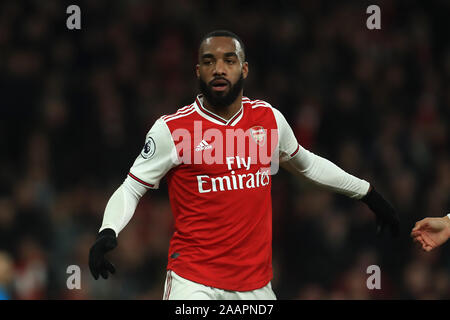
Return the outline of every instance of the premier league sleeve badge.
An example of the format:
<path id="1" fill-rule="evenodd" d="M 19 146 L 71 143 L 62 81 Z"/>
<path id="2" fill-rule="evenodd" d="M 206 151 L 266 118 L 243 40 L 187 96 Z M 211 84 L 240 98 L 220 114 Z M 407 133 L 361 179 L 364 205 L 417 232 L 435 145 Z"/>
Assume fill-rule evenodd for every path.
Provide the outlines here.
<path id="1" fill-rule="evenodd" d="M 149 137 L 148 137 L 143 148 L 141 152 L 141 156 L 146 159 L 150 159 L 155 154 L 156 146 L 155 142 L 154 142 L 153 138 Z"/>

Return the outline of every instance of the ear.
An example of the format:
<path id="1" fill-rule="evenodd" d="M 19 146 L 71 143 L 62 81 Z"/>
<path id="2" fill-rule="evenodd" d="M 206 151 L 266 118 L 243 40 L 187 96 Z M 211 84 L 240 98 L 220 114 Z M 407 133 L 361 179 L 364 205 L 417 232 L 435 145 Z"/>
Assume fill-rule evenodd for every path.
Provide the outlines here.
<path id="1" fill-rule="evenodd" d="M 242 70 L 243 78 L 246 79 L 248 75 L 249 69 L 248 62 L 244 62 L 243 65 Z"/>
<path id="2" fill-rule="evenodd" d="M 200 78 L 200 73 L 199 69 L 200 67 L 198 63 L 196 66 L 196 74 L 197 78 Z"/>

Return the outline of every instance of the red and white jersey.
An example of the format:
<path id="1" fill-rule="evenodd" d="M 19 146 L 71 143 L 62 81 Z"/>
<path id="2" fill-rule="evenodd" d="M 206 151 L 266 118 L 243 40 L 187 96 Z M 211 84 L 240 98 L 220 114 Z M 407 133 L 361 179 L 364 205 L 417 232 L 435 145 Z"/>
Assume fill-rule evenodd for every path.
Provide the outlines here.
<path id="1" fill-rule="evenodd" d="M 167 178 L 170 201 L 175 223 L 175 230 L 170 243 L 167 268 L 185 278 L 208 286 L 235 291 L 248 291 L 263 287 L 272 279 L 272 220 L 271 179 L 277 168 L 274 163 L 290 160 L 299 150 L 299 145 L 291 129 L 282 114 L 266 102 L 243 97 L 241 109 L 228 121 L 202 107 L 202 96 L 198 95 L 193 104 L 180 109 L 176 113 L 159 118 L 147 134 L 144 148 L 130 169 L 129 176 L 148 188 L 158 189 L 161 178 Z"/>

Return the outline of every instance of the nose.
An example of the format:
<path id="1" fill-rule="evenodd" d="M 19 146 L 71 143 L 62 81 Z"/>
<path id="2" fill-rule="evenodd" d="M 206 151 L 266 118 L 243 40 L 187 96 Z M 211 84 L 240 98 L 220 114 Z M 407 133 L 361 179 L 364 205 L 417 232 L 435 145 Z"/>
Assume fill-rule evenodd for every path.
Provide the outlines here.
<path id="1" fill-rule="evenodd" d="M 225 75 L 226 73 L 225 68 L 225 64 L 223 60 L 219 59 L 218 59 L 215 65 L 214 71 L 214 75 Z"/>

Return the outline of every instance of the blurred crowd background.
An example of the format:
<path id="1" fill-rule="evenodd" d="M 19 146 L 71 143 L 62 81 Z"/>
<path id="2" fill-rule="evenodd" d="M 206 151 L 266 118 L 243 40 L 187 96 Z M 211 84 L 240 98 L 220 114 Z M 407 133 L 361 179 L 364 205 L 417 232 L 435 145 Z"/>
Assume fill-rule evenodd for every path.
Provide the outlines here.
<path id="1" fill-rule="evenodd" d="M 119 247 L 109 255 L 118 273 L 108 280 L 94 280 L 88 270 L 88 252 L 96 237 L 108 199 L 125 178 L 128 171 L 143 146 L 145 135 L 157 118 L 192 102 L 198 92 L 194 71 L 199 41 L 204 34 L 215 29 L 227 29 L 239 35 L 245 43 L 250 70 L 244 93 L 249 98 L 266 100 L 284 113 L 302 146 L 329 159 L 348 172 L 371 182 L 397 209 L 401 218 L 402 235 L 394 240 L 389 234 L 376 238 L 374 214 L 364 204 L 339 195 L 320 190 L 281 171 L 273 178 L 273 288 L 279 299 L 450 299 L 450 247 L 449 243 L 429 253 L 422 253 L 408 236 L 415 222 L 427 216 L 441 217 L 450 210 L 450 171 L 449 148 L 450 89 L 449 1 L 196 1 L 192 0 L 148 1 L 26 1 L 2 0 L 0 7 L 0 299 L 162 299 L 168 246 L 173 230 L 173 219 L 164 181 L 159 190 L 148 192 L 142 199 L 132 220 L 118 237 Z M 81 30 L 68 30 L 66 9 L 72 3 L 81 7 Z M 381 30 L 368 30 L 366 7 L 377 3 L 381 9 Z M 69 265 L 81 266 L 81 290 L 68 290 L 66 284 Z M 381 271 L 381 290 L 367 290 L 367 268 L 377 264 Z"/>

